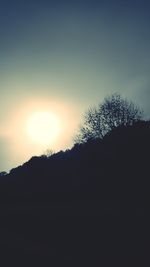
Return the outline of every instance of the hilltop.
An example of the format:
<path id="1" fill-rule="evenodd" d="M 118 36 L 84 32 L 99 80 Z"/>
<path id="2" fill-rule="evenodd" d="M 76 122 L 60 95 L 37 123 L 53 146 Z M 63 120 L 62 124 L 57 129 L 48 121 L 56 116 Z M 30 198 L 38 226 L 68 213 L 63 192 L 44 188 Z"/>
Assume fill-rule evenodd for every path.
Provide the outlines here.
<path id="1" fill-rule="evenodd" d="M 127 237 L 132 236 L 131 226 L 135 218 L 140 218 L 144 216 L 149 216 L 150 195 L 149 192 L 149 162 L 150 140 L 150 121 L 139 121 L 130 126 L 120 126 L 105 135 L 103 139 L 90 140 L 82 144 L 75 144 L 71 150 L 61 151 L 50 156 L 33 157 L 21 166 L 11 170 L 9 174 L 1 177 L 0 184 L 0 196 L 1 204 L 2 224 L 7 225 L 10 230 L 13 224 L 14 233 L 2 235 L 2 239 L 7 243 L 8 249 L 2 248 L 4 255 L 10 253 L 16 261 L 18 250 L 21 255 L 31 259 L 45 258 L 54 266 L 76 266 L 78 261 L 78 266 L 83 266 L 83 260 L 88 265 L 99 266 L 95 263 L 102 263 L 105 257 L 106 265 L 117 257 L 116 250 L 120 251 L 119 241 L 124 248 L 125 244 L 131 245 Z M 139 229 L 138 236 L 140 242 L 145 242 L 143 231 Z M 136 245 L 137 237 L 134 232 L 133 247 L 133 255 L 138 248 Z M 125 236 L 120 228 L 125 227 L 125 220 L 127 227 Z M 111 217 L 111 221 L 103 222 Z M 149 232 L 145 232 L 148 240 Z M 120 234 L 124 236 L 120 241 Z M 119 222 L 122 217 L 124 220 Z M 17 236 L 21 236 L 20 240 Z"/>
<path id="2" fill-rule="evenodd" d="M 51 194 L 72 195 L 76 198 L 76 193 L 83 195 L 84 194 L 90 195 L 93 193 L 96 198 L 100 199 L 102 198 L 113 199 L 125 197 L 130 196 L 138 196 L 138 190 L 141 190 L 142 183 L 146 190 L 147 175 L 143 175 L 148 172 L 148 157 L 150 145 L 150 122 L 141 121 L 136 123 L 132 126 L 126 126 L 118 127 L 111 131 L 102 139 L 89 140 L 88 142 L 81 144 L 75 144 L 71 150 L 61 151 L 50 156 L 32 157 L 29 161 L 18 167 L 11 170 L 9 174 L 4 176 L 1 181 L 6 187 L 6 191 L 1 192 L 1 198 L 4 192 L 5 198 L 7 194 L 7 185 L 8 187 L 9 197 L 17 196 L 17 194 L 26 198 L 26 194 L 32 193 L 32 199 L 35 196 L 40 198 L 41 202 L 44 197 L 51 198 Z"/>

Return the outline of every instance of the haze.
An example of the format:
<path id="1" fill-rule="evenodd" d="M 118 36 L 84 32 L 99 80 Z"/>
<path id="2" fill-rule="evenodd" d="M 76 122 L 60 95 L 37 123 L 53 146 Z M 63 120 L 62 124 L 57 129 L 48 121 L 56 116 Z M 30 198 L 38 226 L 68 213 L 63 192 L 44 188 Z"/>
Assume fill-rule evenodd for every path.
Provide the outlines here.
<path id="1" fill-rule="evenodd" d="M 107 95 L 114 92 L 118 92 L 140 105 L 145 110 L 145 117 L 149 117 L 150 113 L 149 101 L 150 97 L 150 78 L 149 74 L 150 64 L 150 15 L 150 5 L 148 1 L 91 1 L 33 1 L 11 1 L 1 1 L 0 16 L 0 59 L 0 90 L 1 94 L 0 103 L 0 117 L 1 121 L 0 134 L 0 169 L 6 171 L 22 163 L 33 155 L 43 153 L 43 147 L 38 147 L 32 143 L 20 132 L 27 118 L 32 112 L 49 110 L 57 114 L 63 122 L 63 132 L 52 147 L 48 147 L 56 150 L 65 149 L 73 145 L 73 136 L 76 131 L 84 112 L 87 108 L 100 102 Z"/>

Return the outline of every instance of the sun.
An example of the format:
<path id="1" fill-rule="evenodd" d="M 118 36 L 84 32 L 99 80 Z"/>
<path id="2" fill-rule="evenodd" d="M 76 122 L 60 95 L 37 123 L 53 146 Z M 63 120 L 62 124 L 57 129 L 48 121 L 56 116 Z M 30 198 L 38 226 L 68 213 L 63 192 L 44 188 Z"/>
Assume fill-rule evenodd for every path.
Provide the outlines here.
<path id="1" fill-rule="evenodd" d="M 51 145 L 55 142 L 58 137 L 59 134 L 61 129 L 60 122 L 59 118 L 54 114 L 48 111 L 39 111 L 34 113 L 28 118 L 27 123 L 26 129 L 28 137 L 34 142 L 40 145 L 46 146 Z"/>

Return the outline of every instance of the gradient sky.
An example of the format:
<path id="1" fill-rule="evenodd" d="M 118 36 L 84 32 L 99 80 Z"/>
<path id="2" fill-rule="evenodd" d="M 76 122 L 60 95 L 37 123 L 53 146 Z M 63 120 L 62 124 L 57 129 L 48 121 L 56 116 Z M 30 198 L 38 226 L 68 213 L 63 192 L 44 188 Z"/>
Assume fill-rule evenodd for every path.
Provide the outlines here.
<path id="1" fill-rule="evenodd" d="M 1 121 L 0 132 L 0 171 L 8 170 L 22 163 L 33 155 L 44 152 L 42 147 L 37 148 L 34 144 L 27 142 L 19 127 L 23 124 L 27 117 L 36 110 L 41 110 L 48 108 L 59 116 L 65 125 L 64 131 L 62 135 L 54 146 L 55 150 L 64 149 L 71 146 L 73 136 L 85 110 L 90 106 L 98 104 L 107 95 L 114 92 L 118 92 L 137 103 L 144 109 L 146 118 L 150 115 L 150 45 L 150 1 L 116 0 L 97 1 L 91 0 L 82 1 L 36 0 L 0 0 L 0 7 L 0 117 Z"/>

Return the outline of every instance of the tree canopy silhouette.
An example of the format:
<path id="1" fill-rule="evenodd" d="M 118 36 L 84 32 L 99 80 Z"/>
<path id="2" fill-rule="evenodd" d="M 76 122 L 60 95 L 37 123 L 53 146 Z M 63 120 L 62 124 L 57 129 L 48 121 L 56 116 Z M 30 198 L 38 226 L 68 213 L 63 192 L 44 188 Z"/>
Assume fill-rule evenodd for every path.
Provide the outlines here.
<path id="1" fill-rule="evenodd" d="M 98 107 L 94 107 L 90 108 L 85 112 L 83 125 L 80 126 L 79 132 L 75 138 L 75 141 L 79 143 L 85 142 L 90 139 L 92 139 L 103 138 L 106 134 L 115 128 L 119 126 L 123 126 L 132 125 L 133 123 L 138 121 L 142 119 L 143 115 L 143 111 L 136 105 L 132 102 L 120 96 L 122 95 L 115 93 L 110 96 L 106 97 L 104 100 L 104 102 L 99 104 Z"/>

